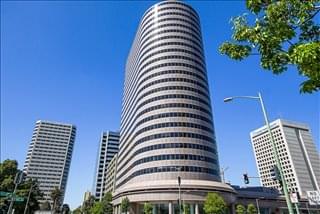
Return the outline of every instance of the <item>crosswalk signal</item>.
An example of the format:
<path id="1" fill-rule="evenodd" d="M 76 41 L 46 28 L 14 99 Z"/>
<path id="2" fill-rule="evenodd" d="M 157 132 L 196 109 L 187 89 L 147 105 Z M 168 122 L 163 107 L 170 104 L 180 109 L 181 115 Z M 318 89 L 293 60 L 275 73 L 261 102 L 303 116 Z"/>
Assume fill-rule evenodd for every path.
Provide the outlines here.
<path id="1" fill-rule="evenodd" d="M 244 183 L 247 184 L 249 184 L 249 178 L 247 174 L 245 174 L 247 173 L 243 174 Z"/>

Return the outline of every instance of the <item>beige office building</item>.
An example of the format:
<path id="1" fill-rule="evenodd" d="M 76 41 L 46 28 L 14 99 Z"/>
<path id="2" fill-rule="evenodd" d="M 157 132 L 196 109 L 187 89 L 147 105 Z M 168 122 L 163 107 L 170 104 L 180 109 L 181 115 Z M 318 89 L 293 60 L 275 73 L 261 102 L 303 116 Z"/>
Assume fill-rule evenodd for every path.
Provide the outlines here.
<path id="1" fill-rule="evenodd" d="M 278 119 L 270 124 L 283 170 L 286 181 L 288 185 L 289 192 L 299 192 L 301 196 L 305 196 L 307 191 L 319 190 L 320 182 L 320 162 L 319 155 L 313 142 L 310 130 L 310 128 L 305 124 Z M 268 132 L 267 131 L 266 126 L 263 127 L 251 132 L 251 140 L 255 155 L 257 165 L 262 185 L 268 187 L 273 187 L 281 191 L 281 188 L 279 182 L 272 180 L 270 171 L 274 166 L 276 164 Z"/>
<path id="2" fill-rule="evenodd" d="M 147 10 L 141 19 L 127 62 L 126 69 L 120 133 L 120 142 L 117 167 L 116 188 L 114 195 L 115 212 L 120 213 L 120 203 L 123 198 L 128 197 L 131 203 L 131 213 L 141 213 L 144 201 L 152 203 L 154 213 L 177 213 L 178 186 L 177 176 L 181 176 L 181 199 L 190 205 L 191 212 L 197 214 L 202 212 L 201 206 L 208 191 L 219 191 L 230 203 L 234 198 L 233 189 L 229 186 L 220 182 L 219 162 L 214 130 L 210 96 L 202 40 L 199 17 L 195 10 L 185 3 L 178 1 L 164 1 L 154 5 Z"/>

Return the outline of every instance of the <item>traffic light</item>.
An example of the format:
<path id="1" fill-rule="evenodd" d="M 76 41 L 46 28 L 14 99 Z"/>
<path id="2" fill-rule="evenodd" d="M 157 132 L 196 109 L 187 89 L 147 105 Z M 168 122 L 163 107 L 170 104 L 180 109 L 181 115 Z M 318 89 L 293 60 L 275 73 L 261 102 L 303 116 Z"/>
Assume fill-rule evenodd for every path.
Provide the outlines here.
<path id="1" fill-rule="evenodd" d="M 249 178 L 247 174 L 245 174 L 247 173 L 243 174 L 244 183 L 247 184 L 249 184 Z"/>
<path id="2" fill-rule="evenodd" d="M 271 179 L 275 181 L 277 180 L 280 181 L 281 179 L 278 167 L 275 165 L 274 164 L 273 168 L 270 169 L 270 171 Z"/>

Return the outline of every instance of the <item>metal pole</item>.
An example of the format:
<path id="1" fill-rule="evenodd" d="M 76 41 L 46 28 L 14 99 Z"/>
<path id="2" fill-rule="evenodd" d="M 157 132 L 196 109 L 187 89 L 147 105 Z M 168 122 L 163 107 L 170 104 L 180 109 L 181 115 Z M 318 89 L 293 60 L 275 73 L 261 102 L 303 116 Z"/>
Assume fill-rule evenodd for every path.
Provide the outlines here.
<path id="1" fill-rule="evenodd" d="M 28 194 L 28 196 L 27 201 L 25 206 L 24 213 L 25 214 L 27 213 L 28 205 L 30 198 L 33 187 L 33 185 L 32 183 Z"/>
<path id="2" fill-rule="evenodd" d="M 14 190 L 12 194 L 10 203 L 9 208 L 7 214 L 11 214 L 12 212 L 13 205 L 15 200 L 15 194 L 18 184 L 17 182 L 15 185 L 15 186 Z"/>
<path id="3" fill-rule="evenodd" d="M 222 182 L 225 183 L 224 175 L 224 171 L 222 167 L 221 170 L 221 174 Z"/>
<path id="4" fill-rule="evenodd" d="M 308 202 L 306 202 L 306 206 L 308 213 L 309 214 L 310 214 L 309 205 L 308 207 Z"/>
<path id="5" fill-rule="evenodd" d="M 179 214 L 181 214 L 181 193 L 180 182 L 179 185 Z"/>
<path id="6" fill-rule="evenodd" d="M 256 199 L 257 208 L 258 214 L 260 214 L 260 210 L 258 200 L 260 199 Z"/>
<path id="7" fill-rule="evenodd" d="M 273 135 L 272 134 L 271 129 L 267 115 L 264 105 L 262 97 L 260 93 L 260 91 L 258 94 L 265 121 L 268 131 L 272 145 L 275 158 L 276 162 L 276 166 L 278 167 L 281 179 L 283 186 L 283 190 L 288 208 L 289 214 L 294 214 L 293 208 L 290 199 L 288 192 L 287 184 L 285 179 L 283 173 L 282 167 L 280 162 L 276 146 Z"/>
<path id="8" fill-rule="evenodd" d="M 295 205 L 296 213 L 299 214 L 300 214 L 299 207 L 298 208 L 298 203 L 294 203 Z"/>

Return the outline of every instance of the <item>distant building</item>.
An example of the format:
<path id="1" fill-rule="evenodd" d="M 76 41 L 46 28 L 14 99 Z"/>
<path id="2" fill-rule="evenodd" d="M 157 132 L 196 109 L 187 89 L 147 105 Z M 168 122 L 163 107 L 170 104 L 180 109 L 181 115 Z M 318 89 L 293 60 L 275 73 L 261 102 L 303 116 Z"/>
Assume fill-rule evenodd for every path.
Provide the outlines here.
<path id="1" fill-rule="evenodd" d="M 76 133 L 76 128 L 74 125 L 52 122 L 39 120 L 36 123 L 33 133 L 31 142 L 28 151 L 24 167 L 24 171 L 27 175 L 28 178 L 38 179 L 39 187 L 44 194 L 44 201 L 48 200 L 48 201 L 52 202 L 50 195 L 51 191 L 57 186 L 62 192 L 62 204 L 65 192 L 72 154 Z"/>
<path id="2" fill-rule="evenodd" d="M 108 193 L 109 192 L 114 192 L 115 188 L 116 175 L 117 161 L 118 156 L 119 155 L 115 154 L 111 161 L 109 163 L 107 168 L 107 172 L 105 184 L 105 189 L 104 194 Z"/>
<path id="3" fill-rule="evenodd" d="M 86 191 L 84 194 L 84 196 L 82 204 L 82 209 L 85 205 L 86 201 L 88 201 L 92 195 L 92 193 L 90 191 Z"/>
<path id="4" fill-rule="evenodd" d="M 289 191 L 294 192 L 298 192 L 305 197 L 306 191 L 319 190 L 320 182 L 320 178 L 319 155 L 316 150 L 315 144 L 313 142 L 309 127 L 307 125 L 278 119 L 270 124 L 279 155 L 285 178 L 288 184 Z M 256 162 L 259 172 L 261 184 L 266 187 L 272 187 L 281 190 L 280 186 L 277 181 L 272 180 L 270 171 L 276 163 L 274 157 L 272 148 L 266 126 L 250 132 L 251 140 L 255 154 Z"/>
<path id="5" fill-rule="evenodd" d="M 90 191 L 86 191 L 84 195 L 84 200 L 82 201 L 87 201 L 90 197 L 92 195 Z"/>
<path id="6" fill-rule="evenodd" d="M 103 132 L 100 139 L 100 143 L 97 162 L 95 180 L 94 191 L 94 195 L 97 200 L 101 200 L 103 198 L 106 188 L 105 184 L 108 178 L 107 177 L 107 170 L 109 162 L 111 161 L 114 156 L 118 151 L 119 145 L 119 133 L 117 132 L 107 131 L 109 132 Z"/>

